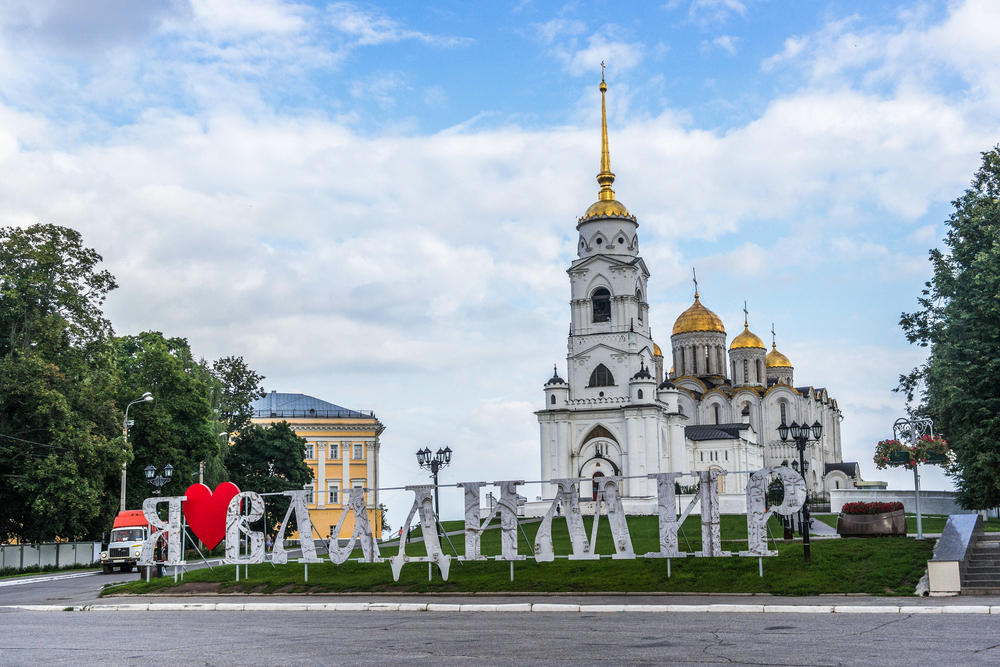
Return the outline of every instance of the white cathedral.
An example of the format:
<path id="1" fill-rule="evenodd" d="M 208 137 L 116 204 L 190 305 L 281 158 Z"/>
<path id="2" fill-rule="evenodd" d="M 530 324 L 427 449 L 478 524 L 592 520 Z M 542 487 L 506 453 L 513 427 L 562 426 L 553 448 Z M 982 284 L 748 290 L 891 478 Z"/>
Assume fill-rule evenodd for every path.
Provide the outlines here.
<path id="1" fill-rule="evenodd" d="M 611 190 L 615 177 L 610 168 L 605 102 L 606 85 L 602 78 L 602 143 L 599 199 L 578 219 L 578 257 L 568 269 L 571 286 L 571 316 L 565 381 L 557 371 L 544 387 L 545 408 L 536 412 L 540 426 L 541 479 L 622 475 L 620 494 L 635 510 L 650 504 L 656 495 L 656 482 L 645 475 L 658 472 L 751 471 L 767 466 L 788 465 L 798 470 L 798 454 L 793 441 L 782 442 L 777 430 L 780 423 L 823 424 L 822 437 L 807 448 L 805 477 L 811 496 L 823 496 L 831 490 L 852 488 L 860 478 L 858 464 L 841 462 L 841 411 L 825 389 L 793 385 L 793 366 L 772 341 L 772 351 L 747 326 L 728 346 L 723 320 L 702 304 L 696 288 L 693 304 L 675 320 L 671 337 L 671 368 L 665 376 L 662 350 L 651 338 L 647 285 L 651 275 L 639 253 L 638 222 Z M 743 494 L 748 474 L 719 476 L 719 493 Z M 555 487 L 543 484 L 545 498 L 554 497 Z M 685 478 L 683 484 L 695 484 L 696 478 Z M 589 495 L 585 484 L 581 500 Z"/>

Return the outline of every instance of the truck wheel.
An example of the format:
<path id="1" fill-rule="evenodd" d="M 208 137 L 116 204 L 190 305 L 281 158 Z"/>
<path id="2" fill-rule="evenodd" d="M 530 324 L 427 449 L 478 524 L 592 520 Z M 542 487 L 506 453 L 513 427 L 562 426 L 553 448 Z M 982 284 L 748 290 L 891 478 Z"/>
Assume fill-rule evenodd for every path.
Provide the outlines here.
<path id="1" fill-rule="evenodd" d="M 124 564 L 122 565 L 121 566 L 121 572 L 126 573 L 130 573 L 134 567 L 130 564 Z"/>
<path id="2" fill-rule="evenodd" d="M 114 569 L 112 565 L 108 564 L 102 564 L 102 569 L 104 574 L 112 574 Z"/>

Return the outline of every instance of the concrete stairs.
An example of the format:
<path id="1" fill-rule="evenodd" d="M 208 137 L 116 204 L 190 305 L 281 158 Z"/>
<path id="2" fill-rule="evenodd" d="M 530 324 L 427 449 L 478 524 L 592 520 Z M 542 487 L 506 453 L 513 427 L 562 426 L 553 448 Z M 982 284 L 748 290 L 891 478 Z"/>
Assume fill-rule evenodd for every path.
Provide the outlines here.
<path id="1" fill-rule="evenodd" d="M 980 536 L 975 545 L 962 581 L 961 595 L 1000 595 L 1000 534 L 988 534 Z"/>

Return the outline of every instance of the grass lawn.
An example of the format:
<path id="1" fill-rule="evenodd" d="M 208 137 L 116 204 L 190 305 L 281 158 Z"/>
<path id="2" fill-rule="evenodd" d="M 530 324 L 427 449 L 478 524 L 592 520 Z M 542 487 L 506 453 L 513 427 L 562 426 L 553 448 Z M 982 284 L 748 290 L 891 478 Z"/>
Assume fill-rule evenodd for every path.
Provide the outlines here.
<path id="1" fill-rule="evenodd" d="M 948 517 L 945 515 L 922 515 L 922 527 L 924 533 L 939 533 L 943 532 Z M 984 530 L 987 532 L 1000 532 L 1000 519 L 993 518 L 984 521 Z M 817 519 L 835 528 L 837 524 L 838 515 L 834 514 L 824 514 L 822 515 L 812 515 Z M 916 535 L 917 530 L 915 514 L 906 514 L 908 534 Z"/>
<path id="2" fill-rule="evenodd" d="M 249 581 L 235 582 L 235 565 L 191 571 L 176 588 L 172 577 L 109 587 L 102 594 L 186 591 L 205 593 L 278 592 L 574 592 L 590 591 L 764 593 L 780 595 L 806 595 L 826 593 L 866 593 L 874 595 L 911 595 L 932 554 L 933 543 L 903 538 L 865 539 L 815 540 L 812 546 L 812 564 L 803 563 L 801 542 L 776 542 L 780 556 L 764 560 L 764 577 L 759 576 L 757 558 L 688 558 L 672 560 L 672 576 L 667 578 L 667 563 L 660 559 L 573 561 L 558 558 L 552 563 L 536 563 L 531 559 L 514 563 L 514 582 L 509 581 L 510 563 L 500 561 L 466 562 L 452 561 L 449 582 L 442 581 L 436 568 L 431 582 L 427 580 L 427 566 L 421 562 L 403 565 L 399 582 L 393 581 L 389 563 L 373 564 L 350 562 L 341 565 L 315 564 L 309 569 L 309 582 L 304 582 L 304 567 L 297 563 L 274 567 L 269 564 L 249 566 Z M 628 517 L 634 552 L 658 551 L 658 523 L 656 517 Z M 735 552 L 745 548 L 746 525 L 744 516 L 722 516 L 723 547 Z M 683 524 L 688 541 L 680 536 L 681 551 L 700 550 L 700 522 L 693 516 Z M 552 538 L 557 555 L 572 552 L 564 518 L 554 521 Z M 611 555 L 614 550 L 606 518 L 601 520 L 596 553 Z M 500 553 L 500 531 L 487 530 L 482 537 L 482 553 Z M 405 550 L 410 556 L 424 555 L 423 543 L 412 543 Z M 460 535 L 451 537 L 458 552 L 463 553 L 464 538 Z M 538 523 L 523 525 L 528 537 L 533 540 Z M 520 554 L 530 554 L 530 547 L 519 537 Z M 397 548 L 382 548 L 383 558 L 395 554 Z M 771 532 L 781 537 L 777 521 L 772 521 Z M 447 522 L 446 530 L 457 528 L 452 522 Z M 584 519 L 589 532 L 591 519 Z M 445 541 L 445 553 L 451 549 Z"/>

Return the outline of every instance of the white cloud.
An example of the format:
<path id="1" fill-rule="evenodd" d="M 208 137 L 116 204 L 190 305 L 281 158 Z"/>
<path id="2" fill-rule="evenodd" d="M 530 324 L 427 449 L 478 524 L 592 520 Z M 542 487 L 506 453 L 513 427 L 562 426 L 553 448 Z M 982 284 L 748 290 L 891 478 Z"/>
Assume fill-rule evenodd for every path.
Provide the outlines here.
<path id="1" fill-rule="evenodd" d="M 602 62 L 617 72 L 624 72 L 637 66 L 645 58 L 645 48 L 643 43 L 609 39 L 603 30 L 588 37 L 586 47 L 577 49 L 563 46 L 556 49 L 555 53 L 559 59 L 563 61 L 568 71 L 575 76 L 591 72 L 600 72 Z"/>
<path id="2" fill-rule="evenodd" d="M 745 4 L 739 0 L 693 0 L 689 9 L 689 17 L 704 23 L 724 23 L 734 14 L 745 16 L 747 12 Z"/>
<path id="3" fill-rule="evenodd" d="M 368 46 L 410 40 L 416 40 L 437 46 L 450 47 L 466 45 L 472 42 L 470 38 L 444 37 L 407 29 L 398 22 L 379 12 L 362 10 L 356 4 L 345 2 L 337 2 L 326 6 L 332 24 L 336 29 L 352 38 L 353 42 L 359 46 Z"/>
<path id="4" fill-rule="evenodd" d="M 737 51 L 736 45 L 740 40 L 740 38 L 727 35 L 723 35 L 712 40 L 712 44 L 721 49 L 727 52 L 731 55 L 735 55 Z"/>

